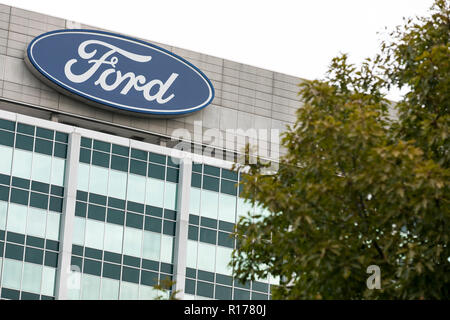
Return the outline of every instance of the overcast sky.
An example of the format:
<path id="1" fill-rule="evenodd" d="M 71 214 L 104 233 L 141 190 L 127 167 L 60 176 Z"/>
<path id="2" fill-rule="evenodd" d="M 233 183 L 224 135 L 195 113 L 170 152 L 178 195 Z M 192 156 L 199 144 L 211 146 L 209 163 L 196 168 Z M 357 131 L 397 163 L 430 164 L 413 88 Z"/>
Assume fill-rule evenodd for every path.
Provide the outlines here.
<path id="1" fill-rule="evenodd" d="M 377 52 L 382 36 L 376 32 L 383 32 L 385 27 L 391 29 L 402 22 L 402 17 L 426 14 L 433 1 L 427 0 L 259 0 L 129 0 L 122 1 L 109 0 L 0 0 L 2 3 L 59 17 L 155 41 L 275 71 L 308 79 L 322 78 L 331 58 L 342 52 L 349 53 L 351 62 L 359 62 Z"/>

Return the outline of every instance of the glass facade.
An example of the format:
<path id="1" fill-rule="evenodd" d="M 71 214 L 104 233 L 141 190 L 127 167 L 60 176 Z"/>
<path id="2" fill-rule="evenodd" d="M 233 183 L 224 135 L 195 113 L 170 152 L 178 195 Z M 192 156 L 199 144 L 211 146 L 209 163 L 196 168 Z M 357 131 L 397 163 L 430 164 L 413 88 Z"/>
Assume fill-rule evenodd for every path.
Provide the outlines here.
<path id="1" fill-rule="evenodd" d="M 228 265 L 231 260 L 231 255 L 236 246 L 236 242 L 232 235 L 235 224 L 241 215 L 245 215 L 249 211 L 254 211 L 254 208 L 238 196 L 239 192 L 237 185 L 239 178 L 238 174 L 227 169 L 199 163 L 194 163 L 192 167 L 192 174 L 190 190 L 189 223 L 188 232 L 186 270 L 185 298 L 191 299 L 250 300 L 267 300 L 270 296 L 270 283 L 277 284 L 276 279 L 264 279 L 243 284 L 233 279 L 232 270 Z"/>
<path id="2" fill-rule="evenodd" d="M 63 206 L 65 166 L 68 144 L 68 134 L 44 128 L 0 119 L 0 274 L 1 299 L 55 299 L 55 289 L 56 271 L 58 264 L 60 225 Z"/>
<path id="3" fill-rule="evenodd" d="M 82 137 L 79 161 L 77 194 L 76 201 L 71 262 L 79 285 L 70 290 L 70 299 L 151 299 L 160 294 L 152 287 L 162 279 L 173 280 L 173 258 L 177 211 L 177 193 L 179 169 L 167 156 L 130 148 Z"/>
<path id="4" fill-rule="evenodd" d="M 51 122 L 33 118 L 34 125 L 0 118 L 0 294 L 3 299 L 113 299 L 153 299 L 163 294 L 152 287 L 164 279 L 184 282 L 183 299 L 270 299 L 270 287 L 279 283 L 274 277 L 242 284 L 233 279 L 229 263 L 236 244 L 232 234 L 237 218 L 254 209 L 240 198 L 238 187 L 239 175 L 223 167 L 191 162 L 188 169 L 190 185 L 181 185 L 181 165 L 170 155 L 171 149 L 141 143 L 136 149 L 128 139 L 128 146 L 123 145 L 125 139 L 84 130 L 75 144 L 69 141 L 77 128 L 57 124 L 65 130 L 56 130 Z M 186 239 L 177 239 L 177 224 L 180 220 L 179 198 L 183 195 L 184 190 L 188 190 Z M 69 254 L 71 273 L 66 277 L 62 275 L 61 264 L 63 254 Z M 176 243 L 184 244 L 186 261 L 178 261 Z M 71 181 L 67 178 L 69 167 L 76 169 L 76 178 Z M 66 295 L 61 295 L 62 289 L 60 281 L 67 281 Z M 65 212 L 66 203 L 74 202 L 73 210 Z M 62 250 L 62 241 L 70 244 L 68 253 Z M 71 201 L 67 195 L 69 189 L 74 191 L 75 197 Z M 70 147 L 77 156 L 68 157 Z M 64 232 L 70 233 L 70 238 L 64 237 Z M 186 275 L 177 279 L 179 273 Z"/>

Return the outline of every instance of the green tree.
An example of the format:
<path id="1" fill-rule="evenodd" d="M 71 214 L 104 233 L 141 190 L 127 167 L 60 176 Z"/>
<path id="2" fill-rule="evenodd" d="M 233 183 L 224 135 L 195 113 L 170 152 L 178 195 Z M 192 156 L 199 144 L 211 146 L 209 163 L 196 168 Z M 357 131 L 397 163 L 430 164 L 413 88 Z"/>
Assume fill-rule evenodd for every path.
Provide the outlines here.
<path id="1" fill-rule="evenodd" d="M 180 291 L 174 289 L 175 287 L 176 281 L 170 280 L 170 278 L 166 277 L 165 278 L 160 280 L 157 284 L 153 286 L 154 289 L 158 291 L 158 296 L 156 296 L 155 300 L 178 300 L 177 296 L 176 296 L 179 292 Z M 158 281 L 157 278 L 156 281 Z"/>
<path id="2" fill-rule="evenodd" d="M 273 291 L 273 299 L 448 299 L 450 283 L 449 216 L 449 147 L 448 130 L 450 119 L 448 111 L 450 90 L 449 5 L 447 1 L 437 0 L 431 9 L 431 16 L 407 20 L 391 34 L 391 41 L 384 42 L 381 53 L 372 60 L 368 59 L 358 68 L 348 62 L 346 54 L 333 59 L 325 81 L 306 81 L 300 84 L 299 94 L 304 105 L 297 110 L 297 121 L 284 135 L 282 142 L 287 152 L 280 160 L 278 172 L 272 176 L 264 174 L 265 163 L 246 165 L 241 195 L 254 205 L 262 206 L 268 213 L 263 216 L 251 213 L 240 219 L 236 230 L 239 246 L 233 253 L 234 275 L 242 280 L 264 278 L 270 274 L 281 277 L 280 285 Z M 403 100 L 393 106 L 382 93 L 393 86 L 407 86 L 410 90 Z M 381 270 L 381 290 L 367 289 L 367 268 L 377 264 Z"/>

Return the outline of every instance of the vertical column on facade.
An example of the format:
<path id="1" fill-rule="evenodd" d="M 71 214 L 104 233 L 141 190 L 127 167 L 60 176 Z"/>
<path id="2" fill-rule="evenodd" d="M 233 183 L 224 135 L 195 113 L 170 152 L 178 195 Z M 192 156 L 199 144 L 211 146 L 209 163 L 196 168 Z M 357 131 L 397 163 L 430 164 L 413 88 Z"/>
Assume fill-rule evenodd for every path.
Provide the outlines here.
<path id="1" fill-rule="evenodd" d="M 58 262 L 58 267 L 56 279 L 55 297 L 59 300 L 64 300 L 68 298 L 68 291 L 69 277 L 71 273 L 71 259 L 74 219 L 75 215 L 76 195 L 77 185 L 81 135 L 78 133 L 71 133 L 69 137 L 68 150 L 65 172 L 63 211 L 60 229 L 60 246 Z"/>
<path id="2" fill-rule="evenodd" d="M 187 241 L 188 237 L 189 202 L 191 182 L 192 166 L 192 160 L 189 158 L 182 158 L 180 164 L 177 205 L 178 211 L 178 217 L 176 225 L 176 233 L 174 251 L 174 269 L 175 283 L 172 289 L 178 292 L 176 296 L 179 299 L 183 299 L 185 290 L 186 264 Z"/>

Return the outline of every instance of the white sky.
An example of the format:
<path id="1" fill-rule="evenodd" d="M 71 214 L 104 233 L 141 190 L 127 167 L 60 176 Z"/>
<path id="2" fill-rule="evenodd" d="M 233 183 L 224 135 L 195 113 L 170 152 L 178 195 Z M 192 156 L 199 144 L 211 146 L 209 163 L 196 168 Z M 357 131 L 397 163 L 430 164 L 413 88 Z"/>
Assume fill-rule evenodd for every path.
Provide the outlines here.
<path id="1" fill-rule="evenodd" d="M 357 63 L 377 53 L 382 36 L 376 32 L 383 32 L 386 25 L 389 30 L 402 22 L 402 17 L 426 14 L 433 1 L 429 0 L 236 0 L 121 0 L 0 0 L 2 3 L 92 25 L 102 28 L 239 62 L 308 79 L 322 78 L 332 58 L 342 52 L 349 53 L 351 61 Z"/>

